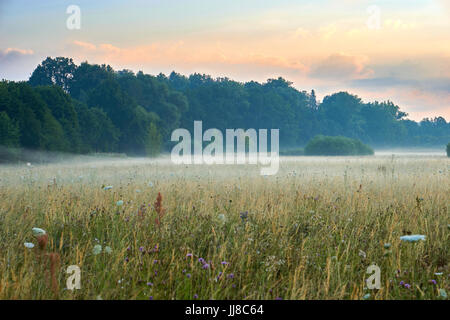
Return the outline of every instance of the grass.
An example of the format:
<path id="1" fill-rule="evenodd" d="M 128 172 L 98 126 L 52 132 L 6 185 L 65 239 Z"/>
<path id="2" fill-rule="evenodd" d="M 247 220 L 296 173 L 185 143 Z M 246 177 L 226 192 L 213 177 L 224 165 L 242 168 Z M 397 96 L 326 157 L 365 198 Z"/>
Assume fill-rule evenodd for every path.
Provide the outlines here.
<path id="1" fill-rule="evenodd" d="M 362 158 L 332 157 L 283 158 L 279 172 L 276 176 L 261 177 L 257 166 L 174 166 L 167 160 L 124 160 L 76 162 L 36 166 L 0 166 L 0 299 L 195 299 L 328 299 L 361 299 L 370 292 L 370 299 L 444 299 L 442 291 L 449 292 L 449 160 L 445 157 L 404 156 L 396 158 L 377 156 Z M 365 288 L 366 270 L 373 263 L 381 268 L 381 287 L 378 291 Z M 81 290 L 66 290 L 67 269 L 71 264 L 81 267 Z M 48 235 L 47 253 L 43 253 L 31 231 L 34 226 L 44 229 Z M 399 237 L 409 233 L 426 235 L 426 240 L 415 243 L 402 242 Z M 50 254 L 57 254 L 60 260 L 52 274 L 46 257 Z M 93 247 L 99 244 L 104 248 L 100 254 L 93 254 Z M 33 242 L 36 246 L 32 249 L 25 248 L 24 242 Z M 52 288 L 51 277 L 56 278 L 57 288 Z M 157 205 L 158 192 L 163 196 Z M 198 261 L 202 257 L 209 267 Z M 108 246 L 113 250 L 109 253 L 104 250 Z M 114 186 L 106 191 L 103 186 Z"/>

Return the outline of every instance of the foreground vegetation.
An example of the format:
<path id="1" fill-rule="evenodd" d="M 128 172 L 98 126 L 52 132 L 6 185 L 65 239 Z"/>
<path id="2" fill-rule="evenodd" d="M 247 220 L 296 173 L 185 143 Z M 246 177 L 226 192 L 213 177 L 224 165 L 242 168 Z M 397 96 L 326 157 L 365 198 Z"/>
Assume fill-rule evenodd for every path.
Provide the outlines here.
<path id="1" fill-rule="evenodd" d="M 261 177 L 257 166 L 174 166 L 167 160 L 110 160 L 35 166 L 2 166 L 0 172 L 0 299 L 313 299 L 445 299 L 448 292 L 449 262 L 449 160 L 443 156 L 432 157 L 308 158 L 283 157 L 280 172 L 275 176 Z M 377 264 L 381 270 L 381 289 L 367 290 L 365 283 L 367 266 Z M 66 289 L 67 269 L 71 264 L 81 267 L 81 289 L 72 291 Z M 426 235 L 425 241 L 403 242 L 399 237 L 409 234 Z M 31 230 L 36 227 L 44 229 L 48 238 L 36 237 Z M 26 248 L 23 243 L 33 243 L 35 248 Z"/>

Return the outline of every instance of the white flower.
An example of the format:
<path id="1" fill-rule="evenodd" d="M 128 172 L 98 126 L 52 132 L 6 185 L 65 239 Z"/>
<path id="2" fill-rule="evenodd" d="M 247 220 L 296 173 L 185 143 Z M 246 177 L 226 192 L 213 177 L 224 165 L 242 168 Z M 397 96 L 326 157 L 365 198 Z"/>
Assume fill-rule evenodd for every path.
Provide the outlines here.
<path id="1" fill-rule="evenodd" d="M 33 243 L 25 242 L 24 245 L 26 248 L 30 249 L 34 248 L 35 245 Z"/>
<path id="2" fill-rule="evenodd" d="M 38 236 L 45 235 L 46 233 L 46 231 L 40 228 L 35 227 L 31 229 L 33 230 L 32 231 L 34 236 Z"/>
<path id="3" fill-rule="evenodd" d="M 100 254 L 102 250 L 102 246 L 98 244 L 94 246 L 92 251 L 94 255 L 96 255 Z"/>
<path id="4" fill-rule="evenodd" d="M 405 235 L 407 236 L 402 236 L 401 235 L 400 240 L 405 241 L 412 242 L 416 242 L 420 240 L 425 241 L 426 236 L 424 235 Z"/>
<path id="5" fill-rule="evenodd" d="M 104 251 L 109 254 L 112 253 L 112 248 L 108 246 L 106 246 Z"/>
<path id="6" fill-rule="evenodd" d="M 363 258 L 364 260 L 366 257 L 366 253 L 364 251 L 360 250 L 359 251 L 359 256 Z"/>

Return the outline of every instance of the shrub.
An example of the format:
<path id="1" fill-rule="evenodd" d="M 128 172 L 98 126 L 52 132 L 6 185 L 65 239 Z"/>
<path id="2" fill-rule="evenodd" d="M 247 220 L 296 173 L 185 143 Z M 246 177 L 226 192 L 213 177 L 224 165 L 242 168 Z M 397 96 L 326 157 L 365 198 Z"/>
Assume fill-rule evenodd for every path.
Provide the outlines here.
<path id="1" fill-rule="evenodd" d="M 350 155 L 373 155 L 374 153 L 373 149 L 369 146 L 364 144 L 359 140 L 340 136 L 326 136 L 318 135 L 308 142 L 307 146 L 305 148 L 305 155 L 322 155 L 327 156 Z"/>

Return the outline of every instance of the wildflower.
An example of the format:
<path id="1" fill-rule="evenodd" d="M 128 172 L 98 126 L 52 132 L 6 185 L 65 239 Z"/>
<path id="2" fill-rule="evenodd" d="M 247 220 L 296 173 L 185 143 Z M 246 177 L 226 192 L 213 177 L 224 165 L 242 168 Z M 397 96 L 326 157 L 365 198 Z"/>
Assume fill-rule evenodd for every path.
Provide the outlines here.
<path id="1" fill-rule="evenodd" d="M 439 276 L 443 274 L 443 272 L 438 272 L 434 273 L 435 275 Z"/>
<path id="2" fill-rule="evenodd" d="M 431 284 L 436 285 L 437 284 L 436 280 L 433 279 L 429 281 Z"/>
<path id="3" fill-rule="evenodd" d="M 234 278 L 234 274 L 232 273 L 231 273 L 226 277 L 229 279 L 233 279 Z"/>
<path id="4" fill-rule="evenodd" d="M 102 246 L 98 244 L 94 246 L 92 252 L 95 256 L 96 255 L 100 254 L 102 250 Z"/>
<path id="5" fill-rule="evenodd" d="M 404 281 L 400 281 L 399 285 L 402 286 L 404 285 Z"/>
<path id="6" fill-rule="evenodd" d="M 35 245 L 33 243 L 25 242 L 24 245 L 26 248 L 30 249 L 34 248 Z"/>
<path id="7" fill-rule="evenodd" d="M 136 189 L 135 191 L 136 193 L 140 193 L 142 191 L 140 189 Z"/>
<path id="8" fill-rule="evenodd" d="M 223 214 L 219 214 L 218 217 L 221 222 L 224 223 L 226 222 L 226 216 Z"/>
<path id="9" fill-rule="evenodd" d="M 38 236 L 45 235 L 46 233 L 46 231 L 40 228 L 38 228 L 34 227 L 33 229 L 32 227 L 32 231 L 34 236 Z"/>
<path id="10" fill-rule="evenodd" d="M 124 203 L 124 201 L 122 200 L 120 200 L 116 202 L 117 207 L 118 206 L 122 206 Z"/>
<path id="11" fill-rule="evenodd" d="M 366 253 L 364 251 L 360 250 L 359 251 L 359 256 L 363 258 L 364 260 L 366 257 Z"/>
<path id="12" fill-rule="evenodd" d="M 159 262 L 159 260 L 154 260 L 153 263 L 155 264 Z"/>
<path id="13" fill-rule="evenodd" d="M 187 276 L 186 277 L 189 279 L 191 278 L 191 274 L 189 273 L 185 275 Z"/>
<path id="14" fill-rule="evenodd" d="M 199 258 L 198 261 L 203 264 L 207 263 L 206 262 L 203 258 Z"/>
<path id="15" fill-rule="evenodd" d="M 193 257 L 193 254 L 191 253 L 187 253 L 186 257 Z"/>
<path id="16" fill-rule="evenodd" d="M 144 248 L 141 246 L 139 249 L 140 252 L 145 252 Z"/>
<path id="17" fill-rule="evenodd" d="M 198 295 L 196 294 L 194 294 L 193 298 L 196 299 L 198 299 Z"/>
<path id="18" fill-rule="evenodd" d="M 112 248 L 108 246 L 105 247 L 105 252 L 109 254 L 113 253 L 112 252 Z"/>
<path id="19" fill-rule="evenodd" d="M 224 265 L 229 265 L 229 262 L 225 261 L 222 261 L 221 264 Z"/>
<path id="20" fill-rule="evenodd" d="M 385 249 L 389 249 L 391 246 L 391 244 L 389 243 L 385 243 L 384 246 Z"/>
<path id="21" fill-rule="evenodd" d="M 368 293 L 362 297 L 364 298 L 362 299 L 367 300 L 371 297 L 370 293 Z"/>
<path id="22" fill-rule="evenodd" d="M 113 186 L 106 186 L 102 189 L 107 190 L 109 190 L 113 188 Z"/>
<path id="23" fill-rule="evenodd" d="M 207 269 L 211 266 L 207 263 L 206 263 L 205 264 L 204 263 L 202 267 L 203 269 Z"/>
<path id="24" fill-rule="evenodd" d="M 149 187 L 153 187 L 154 186 L 153 182 L 150 181 L 148 184 Z"/>
<path id="25" fill-rule="evenodd" d="M 244 220 L 248 218 L 248 211 L 244 211 L 246 212 L 242 212 L 240 213 L 240 217 L 243 221 Z"/>
<path id="26" fill-rule="evenodd" d="M 416 242 L 420 240 L 426 241 L 425 240 L 426 236 L 424 235 L 405 235 L 400 237 L 400 240 L 410 242 Z"/>
<path id="27" fill-rule="evenodd" d="M 151 296 L 150 295 L 149 300 L 153 300 L 153 296 Z"/>
<path id="28" fill-rule="evenodd" d="M 280 297 L 276 297 L 275 300 L 284 300 Z"/>
<path id="29" fill-rule="evenodd" d="M 411 287 L 411 285 L 409 284 L 405 284 L 404 287 L 408 289 L 412 288 Z"/>
<path id="30" fill-rule="evenodd" d="M 147 282 L 147 286 L 153 286 L 153 283 L 151 282 Z"/>
<path id="31" fill-rule="evenodd" d="M 127 256 L 125 259 L 125 262 L 129 262 L 129 258 Z"/>

